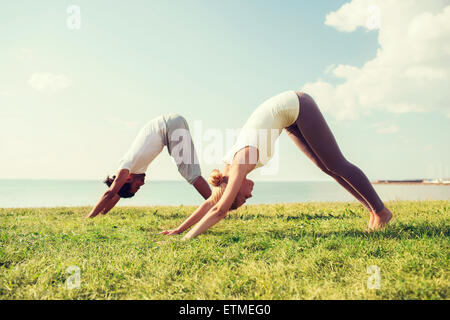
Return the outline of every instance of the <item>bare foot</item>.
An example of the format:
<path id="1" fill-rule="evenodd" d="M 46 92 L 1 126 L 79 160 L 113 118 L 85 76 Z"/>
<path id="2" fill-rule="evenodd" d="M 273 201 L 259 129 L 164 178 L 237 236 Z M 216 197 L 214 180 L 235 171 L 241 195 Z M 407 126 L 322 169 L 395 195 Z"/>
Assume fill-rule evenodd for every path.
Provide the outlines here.
<path id="1" fill-rule="evenodd" d="M 393 215 L 387 208 L 384 208 L 383 210 L 379 212 L 374 214 L 374 218 L 371 230 L 379 230 L 384 228 L 389 222 L 392 219 Z"/>
<path id="2" fill-rule="evenodd" d="M 370 212 L 370 217 L 368 225 L 368 229 L 371 230 L 373 229 L 374 220 L 375 218 L 375 214 L 374 212 Z"/>

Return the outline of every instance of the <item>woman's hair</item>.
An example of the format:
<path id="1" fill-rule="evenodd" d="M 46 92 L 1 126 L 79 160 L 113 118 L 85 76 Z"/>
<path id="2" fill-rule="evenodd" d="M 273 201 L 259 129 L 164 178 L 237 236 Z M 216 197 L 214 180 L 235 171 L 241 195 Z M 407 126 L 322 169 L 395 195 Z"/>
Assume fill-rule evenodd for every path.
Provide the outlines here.
<path id="1" fill-rule="evenodd" d="M 121 188 L 118 193 L 118 195 L 122 198 L 132 198 L 135 194 L 130 191 L 131 187 L 131 184 L 129 183 L 125 183 Z M 104 181 L 105 184 L 109 187 L 110 187 L 116 178 L 116 176 L 113 176 L 112 178 L 108 176 Z"/>
<path id="2" fill-rule="evenodd" d="M 209 184 L 213 187 L 211 198 L 215 205 L 220 200 L 226 188 L 228 180 L 228 177 L 224 177 L 222 173 L 218 170 L 216 169 L 212 171 L 208 180 Z M 235 205 L 234 201 L 230 209 L 236 209 L 236 203 Z"/>

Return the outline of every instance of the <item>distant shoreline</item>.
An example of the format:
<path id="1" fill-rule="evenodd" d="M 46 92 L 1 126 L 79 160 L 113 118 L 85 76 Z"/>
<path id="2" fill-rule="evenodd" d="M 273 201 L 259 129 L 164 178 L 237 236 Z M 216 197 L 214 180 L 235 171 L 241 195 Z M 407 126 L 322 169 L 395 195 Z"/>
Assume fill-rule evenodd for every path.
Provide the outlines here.
<path id="1" fill-rule="evenodd" d="M 450 186 L 450 181 L 448 180 L 396 180 L 376 180 L 378 181 L 373 181 L 372 184 L 387 184 L 408 185 L 418 185 L 437 186 Z"/>

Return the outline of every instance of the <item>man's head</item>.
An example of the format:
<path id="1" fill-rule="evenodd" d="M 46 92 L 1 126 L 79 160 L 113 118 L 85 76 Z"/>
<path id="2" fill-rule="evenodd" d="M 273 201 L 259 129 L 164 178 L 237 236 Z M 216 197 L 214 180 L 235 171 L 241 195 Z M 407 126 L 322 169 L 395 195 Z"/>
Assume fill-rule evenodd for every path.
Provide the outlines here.
<path id="1" fill-rule="evenodd" d="M 145 184 L 145 174 L 130 174 L 127 179 L 125 183 L 121 188 L 118 193 L 118 195 L 122 198 L 132 198 L 135 194 L 140 188 L 141 186 Z M 111 178 L 108 176 L 104 182 L 108 187 L 110 187 L 114 181 L 116 177 L 115 175 Z"/>

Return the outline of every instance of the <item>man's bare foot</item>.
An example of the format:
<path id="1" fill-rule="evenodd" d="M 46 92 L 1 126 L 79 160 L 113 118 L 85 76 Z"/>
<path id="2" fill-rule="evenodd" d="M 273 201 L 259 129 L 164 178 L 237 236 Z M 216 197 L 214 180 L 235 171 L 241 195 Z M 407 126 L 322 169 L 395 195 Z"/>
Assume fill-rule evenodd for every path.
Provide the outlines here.
<path id="1" fill-rule="evenodd" d="M 371 230 L 379 230 L 384 228 L 389 222 L 392 219 L 393 215 L 387 208 L 385 208 L 379 212 L 374 214 L 374 218 Z"/>
<path id="2" fill-rule="evenodd" d="M 370 212 L 370 217 L 368 225 L 368 229 L 371 230 L 373 229 L 373 225 L 375 217 L 375 213 L 374 212 Z"/>

